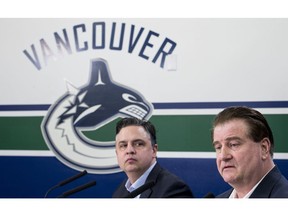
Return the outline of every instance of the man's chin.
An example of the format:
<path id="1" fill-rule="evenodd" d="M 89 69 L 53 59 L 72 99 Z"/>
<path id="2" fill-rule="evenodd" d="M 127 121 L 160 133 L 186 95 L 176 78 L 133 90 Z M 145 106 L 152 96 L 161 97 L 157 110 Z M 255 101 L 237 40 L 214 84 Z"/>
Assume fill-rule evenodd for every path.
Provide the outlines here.
<path id="1" fill-rule="evenodd" d="M 226 173 L 225 172 L 222 176 L 224 181 L 228 183 L 233 182 L 235 179 L 235 175 L 231 173 L 230 174 Z"/>
<path id="2" fill-rule="evenodd" d="M 128 164 L 130 165 L 126 165 L 124 170 L 127 172 L 137 172 L 139 170 L 137 166 L 132 164 Z"/>

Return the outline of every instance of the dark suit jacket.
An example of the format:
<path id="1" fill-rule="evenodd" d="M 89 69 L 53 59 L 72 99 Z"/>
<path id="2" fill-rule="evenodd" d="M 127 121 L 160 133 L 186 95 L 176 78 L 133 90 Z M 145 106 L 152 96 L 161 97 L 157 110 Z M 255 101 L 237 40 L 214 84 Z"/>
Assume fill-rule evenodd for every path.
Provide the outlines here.
<path id="1" fill-rule="evenodd" d="M 155 182 L 154 186 L 141 193 L 140 198 L 192 198 L 193 196 L 192 192 L 187 184 L 183 182 L 180 178 L 161 167 L 157 162 L 153 169 L 151 171 L 147 178 L 145 183 L 153 181 Z M 114 193 L 112 197 L 115 198 L 121 198 L 126 197 L 129 193 L 126 188 L 125 184 L 127 180 L 124 180 L 118 188 Z"/>
<path id="2" fill-rule="evenodd" d="M 251 195 L 250 198 L 288 198 L 288 182 L 286 178 L 282 175 L 279 169 L 275 166 L 265 177 L 257 187 Z M 229 198 L 230 194 L 232 193 L 233 189 L 231 189 L 217 196 L 216 198 Z"/>

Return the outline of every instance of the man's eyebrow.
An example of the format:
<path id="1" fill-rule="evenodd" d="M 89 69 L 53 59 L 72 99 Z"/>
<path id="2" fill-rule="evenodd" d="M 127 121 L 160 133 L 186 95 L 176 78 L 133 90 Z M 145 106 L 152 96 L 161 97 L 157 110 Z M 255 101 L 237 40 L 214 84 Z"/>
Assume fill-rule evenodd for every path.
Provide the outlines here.
<path id="1" fill-rule="evenodd" d="M 142 139 L 134 139 L 130 141 L 133 142 L 139 142 L 137 141 L 146 142 Z M 118 143 L 126 143 L 129 141 L 125 140 L 122 140 L 118 141 Z"/>
<path id="2" fill-rule="evenodd" d="M 229 137 L 224 140 L 225 141 L 231 141 L 235 140 L 239 141 L 243 140 L 239 137 L 237 136 L 231 136 L 233 137 Z M 214 146 L 220 143 L 219 141 L 215 141 L 211 144 Z"/>
<path id="3" fill-rule="evenodd" d="M 215 141 L 211 144 L 214 146 L 220 143 L 219 141 Z"/>
<path id="4" fill-rule="evenodd" d="M 242 140 L 240 137 L 236 136 L 231 136 L 233 137 L 229 137 L 224 140 L 230 141 L 233 140 L 238 140 L 238 141 Z"/>
<path id="5" fill-rule="evenodd" d="M 144 140 L 142 139 L 134 139 L 136 140 L 132 140 L 132 142 L 143 141 L 144 143 Z"/>
<path id="6" fill-rule="evenodd" d="M 123 144 L 128 142 L 125 140 L 121 140 L 117 142 L 116 140 L 116 144 Z"/>

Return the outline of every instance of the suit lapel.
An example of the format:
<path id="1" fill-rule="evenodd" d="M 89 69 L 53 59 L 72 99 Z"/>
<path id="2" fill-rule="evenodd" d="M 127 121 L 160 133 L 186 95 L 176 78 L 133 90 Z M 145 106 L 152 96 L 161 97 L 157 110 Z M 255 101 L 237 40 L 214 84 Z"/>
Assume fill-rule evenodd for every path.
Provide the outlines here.
<path id="1" fill-rule="evenodd" d="M 260 183 L 252 194 L 251 194 L 250 198 L 269 198 L 272 190 L 274 186 L 279 180 L 281 177 L 281 175 L 276 166 L 265 176 L 265 177 Z"/>
<path id="2" fill-rule="evenodd" d="M 145 183 L 153 181 L 156 182 L 158 176 L 161 171 L 161 168 L 157 161 L 154 167 L 151 171 L 146 180 Z M 147 198 L 151 197 L 152 192 L 153 192 L 152 188 L 149 188 L 140 195 L 141 198 Z"/>

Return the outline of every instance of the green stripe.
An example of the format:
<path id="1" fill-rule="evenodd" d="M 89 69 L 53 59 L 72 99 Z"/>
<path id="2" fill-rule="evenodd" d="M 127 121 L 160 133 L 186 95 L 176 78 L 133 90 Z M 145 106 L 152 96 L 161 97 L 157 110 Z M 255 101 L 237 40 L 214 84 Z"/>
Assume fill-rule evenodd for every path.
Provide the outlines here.
<path id="1" fill-rule="evenodd" d="M 0 145 L 1 145 L 0 149 L 3 150 L 48 150 L 47 146 L 42 135 L 40 127 L 43 117 L 0 117 L 0 138 L 1 140 Z"/>
<path id="2" fill-rule="evenodd" d="M 209 152 L 214 151 L 211 145 L 210 131 L 211 125 L 214 115 L 160 115 L 158 116 L 152 116 L 150 120 L 157 127 L 157 139 L 160 151 L 207 151 Z M 49 150 L 43 138 L 40 127 L 43 117 L 0 117 L 0 150 Z M 288 152 L 287 137 L 286 135 L 288 130 L 288 114 L 268 114 L 270 115 L 265 115 L 273 131 L 275 139 L 275 152 L 283 153 Z M 109 141 L 114 140 L 116 120 L 93 132 L 85 132 L 86 136 L 94 140 L 103 141 Z"/>

